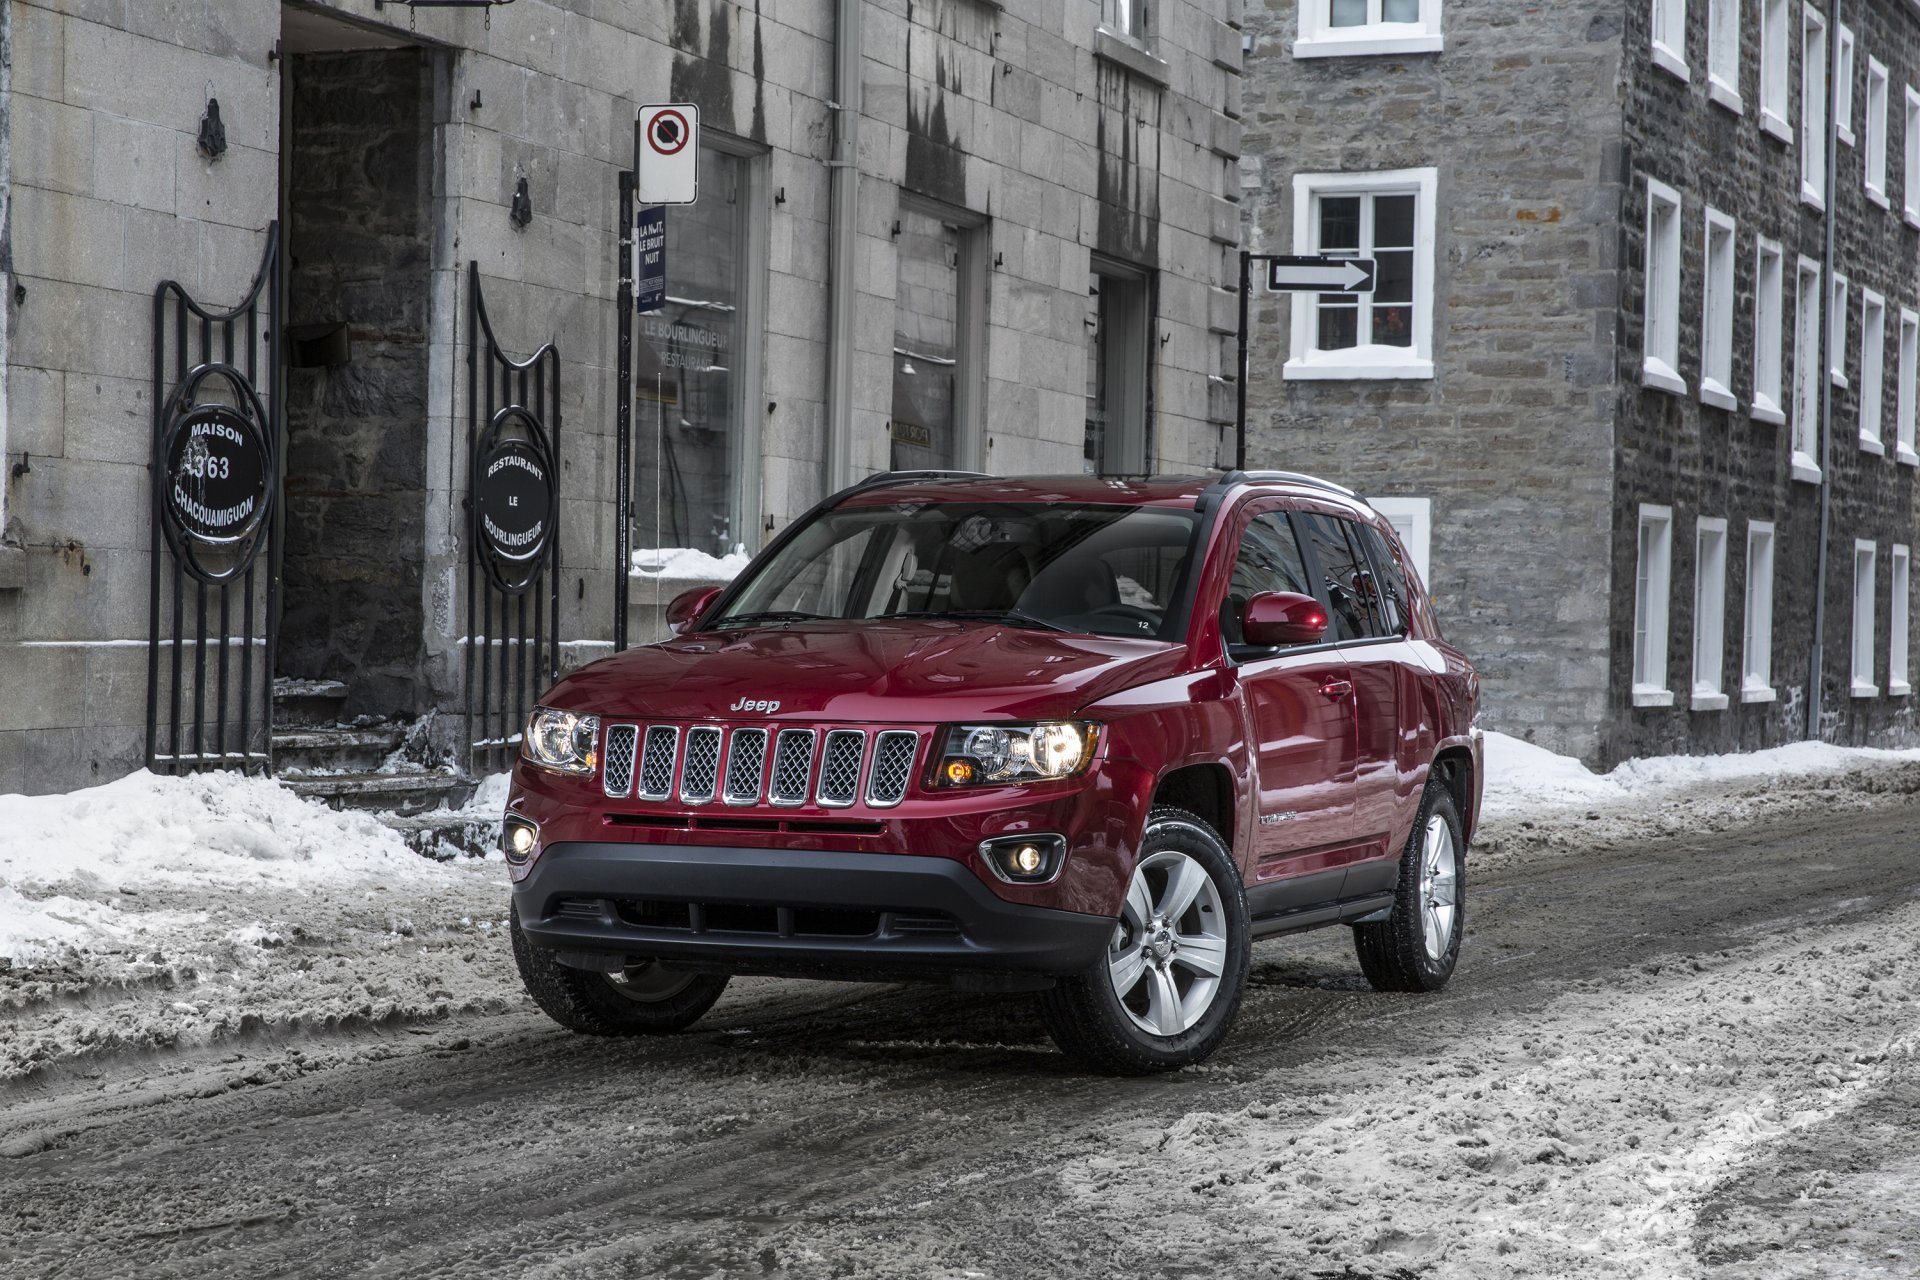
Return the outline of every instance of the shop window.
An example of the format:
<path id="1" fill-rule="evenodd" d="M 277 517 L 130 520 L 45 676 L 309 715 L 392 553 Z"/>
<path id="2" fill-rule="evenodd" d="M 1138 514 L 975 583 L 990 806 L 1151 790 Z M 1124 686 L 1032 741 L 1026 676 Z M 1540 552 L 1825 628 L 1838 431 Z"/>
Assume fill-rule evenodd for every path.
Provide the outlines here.
<path id="1" fill-rule="evenodd" d="M 889 467 L 896 470 L 970 468 L 977 465 L 982 404 L 985 225 L 976 219 L 908 201 L 899 210 L 899 232 L 894 238 L 897 258 Z"/>
<path id="2" fill-rule="evenodd" d="M 1140 475 L 1150 471 L 1147 417 L 1151 316 L 1150 279 L 1143 269 L 1094 255 L 1089 275 L 1087 309 L 1085 318 L 1087 384 L 1083 470 L 1091 475 Z"/>

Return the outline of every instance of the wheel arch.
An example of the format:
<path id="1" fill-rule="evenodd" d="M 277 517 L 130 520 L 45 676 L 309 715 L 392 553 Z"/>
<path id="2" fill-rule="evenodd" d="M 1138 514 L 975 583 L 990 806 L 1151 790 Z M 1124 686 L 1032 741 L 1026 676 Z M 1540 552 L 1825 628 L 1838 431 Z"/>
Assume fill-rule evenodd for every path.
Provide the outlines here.
<path id="1" fill-rule="evenodd" d="M 1442 749 L 1433 760 L 1429 776 L 1446 786 L 1453 797 L 1462 825 L 1464 838 L 1470 845 L 1478 815 L 1479 780 L 1476 774 L 1477 765 L 1471 750 L 1465 745 L 1451 745 Z"/>
<path id="2" fill-rule="evenodd" d="M 1186 810 L 1209 822 L 1229 851 L 1235 848 L 1237 802 L 1231 773 L 1224 764 L 1217 762 L 1189 763 L 1169 770 L 1157 780 L 1150 807 L 1170 806 Z"/>

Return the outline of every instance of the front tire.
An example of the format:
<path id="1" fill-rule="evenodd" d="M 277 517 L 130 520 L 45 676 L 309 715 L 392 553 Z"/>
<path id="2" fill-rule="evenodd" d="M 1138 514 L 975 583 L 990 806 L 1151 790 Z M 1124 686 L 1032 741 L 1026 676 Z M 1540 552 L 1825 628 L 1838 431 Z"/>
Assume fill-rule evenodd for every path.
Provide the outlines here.
<path id="1" fill-rule="evenodd" d="M 1089 972 L 1066 979 L 1042 995 L 1042 1013 L 1049 1032 L 1062 1050 L 1097 1070 L 1116 1075 L 1141 1075 L 1179 1069 L 1209 1057 L 1228 1034 L 1245 988 L 1250 959 L 1247 907 L 1240 872 L 1221 838 L 1203 819 L 1179 809 L 1154 808 L 1148 820 L 1139 856 L 1107 954 Z"/>
<path id="2" fill-rule="evenodd" d="M 1379 991 L 1436 992 L 1445 986 L 1456 967 L 1464 925 L 1465 887 L 1465 844 L 1457 805 L 1449 787 L 1436 780 L 1428 782 L 1420 810 L 1401 859 L 1393 907 L 1386 921 L 1353 926 L 1358 961 L 1370 984 Z"/>
<path id="3" fill-rule="evenodd" d="M 510 926 L 514 956 L 526 989 L 536 1004 L 559 1025 L 575 1032 L 605 1036 L 626 1036 L 678 1032 L 695 1022 L 713 1006 L 728 985 L 729 977 L 676 971 L 658 961 L 648 961 L 614 973 L 597 973 L 561 965 L 550 951 L 531 945 L 521 928 L 516 909 L 511 916 Z"/>

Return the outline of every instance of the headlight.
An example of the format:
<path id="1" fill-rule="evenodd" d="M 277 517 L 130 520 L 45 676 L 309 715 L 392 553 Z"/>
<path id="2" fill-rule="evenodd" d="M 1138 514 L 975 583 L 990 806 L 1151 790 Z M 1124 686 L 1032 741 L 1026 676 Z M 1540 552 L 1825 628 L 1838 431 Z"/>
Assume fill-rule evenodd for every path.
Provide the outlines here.
<path id="1" fill-rule="evenodd" d="M 590 774 L 595 767 L 599 717 L 549 708 L 536 708 L 530 717 L 522 744 L 522 757 L 541 767 L 562 773 L 579 775 Z"/>
<path id="2" fill-rule="evenodd" d="M 1079 772 L 1091 759 L 1098 737 L 1099 726 L 1082 722 L 1047 722 L 1021 725 L 959 725 L 949 729 L 936 780 L 940 786 L 961 786 L 1063 778 Z"/>

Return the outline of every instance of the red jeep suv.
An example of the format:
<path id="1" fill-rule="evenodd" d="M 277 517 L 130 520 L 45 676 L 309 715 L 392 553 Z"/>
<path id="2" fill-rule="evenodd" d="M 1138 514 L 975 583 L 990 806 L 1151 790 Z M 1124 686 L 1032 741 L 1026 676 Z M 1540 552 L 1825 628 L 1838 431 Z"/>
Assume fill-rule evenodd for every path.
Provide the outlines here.
<path id="1" fill-rule="evenodd" d="M 881 474 L 836 495 L 785 530 L 730 587 L 686 593 L 668 608 L 675 638 L 595 662 L 560 681 L 530 718 L 505 817 L 516 960 L 532 998 L 562 1026 L 598 1035 L 677 1031 L 711 1008 L 732 974 L 941 981 L 971 991 L 1038 991 L 1049 1031 L 1063 1048 L 1100 1070 L 1143 1074 L 1204 1059 L 1227 1035 L 1245 986 L 1254 939 L 1326 925 L 1352 926 L 1361 968 L 1379 990 L 1436 991 L 1450 978 L 1461 943 L 1465 857 L 1483 782 L 1476 673 L 1442 638 L 1425 591 L 1389 523 L 1345 488 L 1287 472 L 1233 472 L 1219 479 L 1008 478 L 925 472 Z"/>

